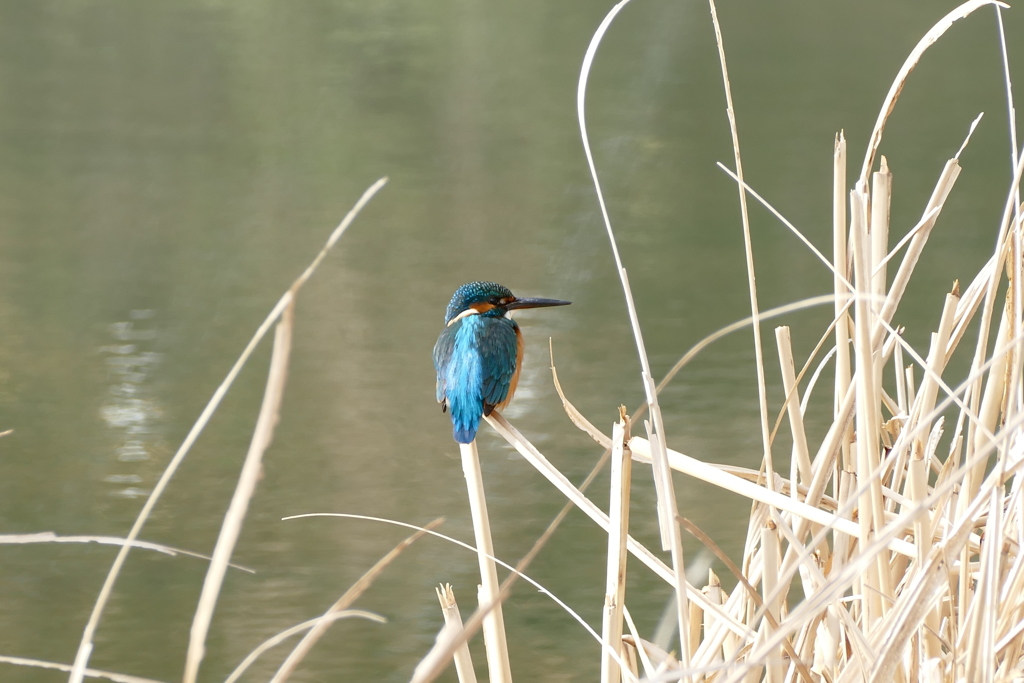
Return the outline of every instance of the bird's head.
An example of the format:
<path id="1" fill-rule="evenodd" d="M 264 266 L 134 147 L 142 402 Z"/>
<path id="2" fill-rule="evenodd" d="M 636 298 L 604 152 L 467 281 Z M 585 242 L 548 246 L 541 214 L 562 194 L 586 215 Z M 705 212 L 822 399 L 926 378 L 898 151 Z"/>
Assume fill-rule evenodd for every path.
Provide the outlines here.
<path id="1" fill-rule="evenodd" d="M 518 298 L 508 288 L 493 282 L 478 281 L 465 284 L 458 288 L 453 295 L 446 311 L 445 318 L 446 326 L 462 318 L 472 315 L 504 316 L 510 309 L 545 307 L 568 305 L 569 301 L 539 298 Z"/>

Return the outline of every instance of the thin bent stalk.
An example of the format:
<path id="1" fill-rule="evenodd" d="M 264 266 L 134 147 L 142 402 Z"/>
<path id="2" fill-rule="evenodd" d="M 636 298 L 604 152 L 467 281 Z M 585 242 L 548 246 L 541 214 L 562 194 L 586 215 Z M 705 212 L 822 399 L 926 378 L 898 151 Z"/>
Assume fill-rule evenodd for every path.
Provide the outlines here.
<path id="1" fill-rule="evenodd" d="M 183 683 L 194 683 L 205 651 L 205 642 L 229 560 L 239 537 L 248 507 L 262 473 L 262 459 L 273 438 L 285 387 L 293 333 L 294 309 L 294 294 L 276 328 L 273 349 L 265 392 L 251 443 L 233 496 L 221 528 L 210 565 L 206 575 L 191 629 Z"/>
<path id="2" fill-rule="evenodd" d="M 670 550 L 674 576 L 673 587 L 676 593 L 677 618 L 680 641 L 681 660 L 687 667 L 690 660 L 688 628 L 688 608 L 684 558 L 680 530 L 675 520 L 677 508 L 674 487 L 667 461 L 665 431 L 655 385 L 627 275 L 618 250 L 589 142 L 585 115 L 586 87 L 593 60 L 602 38 L 616 16 L 630 0 L 622 0 L 609 11 L 592 38 L 584 57 L 577 90 L 577 111 L 582 142 L 597 195 L 601 212 L 622 286 L 642 372 L 642 382 L 652 418 L 652 424 L 648 430 L 650 439 L 655 445 L 653 470 L 654 474 L 662 548 Z"/>
<path id="3" fill-rule="evenodd" d="M 891 86 L 886 96 L 871 134 L 860 176 L 860 181 L 867 185 L 875 155 L 880 145 L 886 123 L 894 108 L 907 79 L 927 49 L 932 45 L 951 27 L 954 22 L 967 16 L 981 7 L 988 5 L 1000 7 L 1009 7 L 998 0 L 969 0 L 950 11 L 923 36 L 905 60 Z"/>
<path id="4" fill-rule="evenodd" d="M 46 669 L 67 672 L 71 672 L 73 668 L 71 665 L 30 658 L 5 656 L 0 655 L 0 663 L 26 667 Z M 163 682 L 152 679 L 90 668 L 85 670 L 85 675 L 94 678 L 108 680 L 117 683 L 163 683 Z"/>
<path id="5" fill-rule="evenodd" d="M 265 653 L 291 637 L 317 627 L 325 623 L 332 624 L 339 620 L 351 618 L 360 618 L 382 624 L 388 621 L 379 615 L 362 610 L 354 610 L 350 609 L 331 613 L 328 617 L 322 616 L 299 623 L 267 639 L 251 652 L 232 672 L 223 683 L 236 683 L 239 679 L 257 659 Z"/>
<path id="6" fill-rule="evenodd" d="M 769 426 L 763 353 L 761 338 L 759 314 L 750 227 L 736 119 L 722 36 L 714 0 L 708 0 L 716 39 L 726 100 L 728 118 L 735 162 L 740 204 L 743 235 L 755 349 L 755 365 L 758 383 L 759 408 L 765 464 L 768 475 L 767 480 L 772 483 L 774 470 L 769 439 Z"/>
<path id="7" fill-rule="evenodd" d="M 443 523 L 444 518 L 438 518 L 406 538 L 379 560 L 352 585 L 321 617 L 321 622 L 312 627 L 294 648 L 271 679 L 271 683 L 286 683 L 290 675 L 305 656 L 333 623 L 333 615 L 346 610 L 365 592 L 376 579 L 399 555 L 420 538 Z"/>
<path id="8" fill-rule="evenodd" d="M 0 534 L 0 545 L 9 544 L 66 543 L 95 543 L 103 545 L 123 546 L 127 543 L 127 539 L 109 536 L 86 536 L 82 535 L 66 536 L 60 536 L 51 532 L 41 532 L 25 534 Z M 212 560 L 210 556 L 201 553 L 156 543 L 136 540 L 131 545 L 136 548 L 154 551 L 171 556 L 183 555 L 205 560 Z M 229 564 L 229 567 L 253 574 L 255 570 L 241 565 Z"/>
<path id="9" fill-rule="evenodd" d="M 295 292 L 309 279 L 329 251 L 338 241 L 364 207 L 389 180 L 384 176 L 369 187 L 330 235 L 325 245 L 307 268 L 277 303 L 263 322 L 215 392 L 166 468 L 150 494 L 126 538 L 126 542 L 112 564 L 83 632 L 68 683 L 80 683 L 93 648 L 93 638 L 106 605 L 131 547 L 171 479 L 220 404 L 227 392 L 257 346 L 291 301 Z"/>

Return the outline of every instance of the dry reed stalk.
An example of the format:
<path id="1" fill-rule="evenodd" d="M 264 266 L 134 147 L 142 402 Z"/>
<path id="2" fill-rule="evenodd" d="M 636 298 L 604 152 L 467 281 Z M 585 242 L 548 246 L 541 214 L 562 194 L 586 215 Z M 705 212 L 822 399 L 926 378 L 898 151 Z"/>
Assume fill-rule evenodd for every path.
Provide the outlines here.
<path id="1" fill-rule="evenodd" d="M 644 646 L 644 642 L 639 635 L 638 630 L 629 612 L 628 608 L 624 607 L 623 613 L 630 635 L 623 637 L 624 644 L 636 654 L 636 659 L 639 659 L 644 671 L 645 677 L 649 679 L 654 675 L 655 666 L 648 655 L 647 650 Z"/>
<path id="2" fill-rule="evenodd" d="M 936 404 L 940 381 L 946 364 L 948 347 L 956 309 L 959 302 L 959 295 L 954 291 L 947 294 L 937 332 L 932 334 L 930 349 L 926 364 L 927 371 L 923 375 L 919 390 L 914 393 L 904 413 L 907 417 L 902 428 L 904 434 L 916 434 L 919 425 L 927 426 L 927 419 L 933 412 Z M 905 438 L 898 438 L 891 448 L 898 453 L 890 486 L 894 489 L 900 489 L 908 455 L 916 448 L 920 459 L 924 448 L 920 441 L 909 441 Z M 913 387 L 912 373 L 905 381 Z M 902 352 L 900 356 L 902 366 Z"/>
<path id="3" fill-rule="evenodd" d="M 761 581 L 762 593 L 766 614 L 770 614 L 773 621 L 777 624 L 781 617 L 781 595 L 777 589 L 779 585 L 778 571 L 780 563 L 780 544 L 775 524 L 770 522 L 761 528 L 761 550 L 762 576 Z M 766 669 L 767 675 L 767 683 L 783 683 L 784 670 L 782 662 L 782 646 L 767 655 Z M 765 635 L 769 635 L 775 630 L 766 619 L 764 630 Z"/>
<path id="4" fill-rule="evenodd" d="M 109 536 L 86 536 L 82 535 L 66 536 L 60 536 L 52 532 L 38 532 L 26 534 L 0 534 L 0 545 L 9 544 L 64 543 L 94 543 L 105 545 L 123 546 L 127 543 L 127 539 Z M 136 548 L 150 550 L 171 556 L 183 555 L 209 561 L 212 557 L 197 552 L 151 542 L 135 540 L 130 544 Z M 229 563 L 229 567 L 254 574 L 255 570 L 245 566 Z"/>
<path id="5" fill-rule="evenodd" d="M 483 632 L 490 680 L 494 683 L 511 683 L 511 675 L 502 609 L 498 599 L 499 585 L 494 559 L 494 551 L 477 447 L 475 438 L 470 444 L 459 444 L 464 474 L 466 479 L 481 579 L 477 600 L 481 606 L 495 604 L 483 620 Z"/>
<path id="6" fill-rule="evenodd" d="M 30 658 L 5 656 L 0 654 L 0 663 L 27 667 L 69 672 L 73 671 L 73 666 L 65 664 Z M 164 683 L 153 679 L 135 676 L 102 670 L 87 668 L 84 673 L 87 677 L 108 680 L 117 683 Z"/>
<path id="7" fill-rule="evenodd" d="M 851 369 L 849 317 L 846 313 L 848 303 L 852 298 L 852 292 L 848 284 L 850 278 L 847 249 L 848 238 L 847 227 L 846 139 L 842 130 L 836 137 L 833 159 L 833 274 L 835 301 L 835 319 L 836 357 L 833 419 L 838 420 L 841 403 L 851 384 Z M 835 472 L 839 472 L 839 466 L 853 469 L 849 446 L 852 439 L 852 430 L 846 426 L 841 445 L 842 456 Z M 833 490 L 838 499 L 838 485 Z"/>
<path id="8" fill-rule="evenodd" d="M 977 412 L 955 399 L 955 392 L 940 379 L 944 366 L 981 301 L 984 282 L 991 288 L 999 268 L 998 254 L 983 270 L 961 302 L 957 289 L 947 298 L 927 362 L 910 352 L 925 370 L 924 387 L 915 392 L 912 368 L 903 369 L 903 344 L 889 324 L 929 233 L 960 170 L 955 158 L 948 163 L 919 224 L 884 258 L 883 240 L 867 228 L 870 211 L 873 227 L 887 221 L 890 179 L 884 169 L 874 176 L 873 196 L 855 194 L 855 221 L 860 210 L 861 232 L 851 235 L 860 300 L 877 302 L 886 262 L 907 240 L 911 243 L 881 307 L 857 310 L 861 326 L 854 346 L 860 357 L 860 394 L 871 410 L 858 406 L 862 447 L 858 469 L 864 481 L 858 486 L 843 485 L 840 469 L 831 471 L 841 516 L 855 498 L 862 501 L 859 517 L 872 516 L 858 544 L 840 544 L 845 536 L 836 536 L 835 552 L 829 559 L 829 576 L 810 581 L 812 565 L 800 564 L 805 585 L 827 588 L 814 601 L 841 619 L 823 617 L 805 604 L 798 615 L 791 614 L 785 632 L 797 630 L 800 649 L 805 652 L 813 632 L 843 652 L 815 657 L 831 671 L 827 680 L 853 680 L 862 674 L 874 680 L 917 680 L 921 676 L 942 678 L 955 670 L 936 656 L 969 646 L 974 652 L 968 671 L 994 648 L 1007 648 L 1024 630 L 1008 628 L 1004 610 L 997 618 L 994 584 L 1024 564 L 1003 558 L 995 541 L 982 545 L 980 563 L 973 561 L 978 546 L 970 530 L 982 519 L 989 538 L 1000 538 L 1004 532 L 1003 498 L 991 477 L 980 483 L 985 461 L 980 452 L 994 451 L 1004 474 L 1010 432 L 1021 421 L 1007 422 L 1001 433 L 978 419 Z M 969 451 L 960 467 L 956 445 L 943 466 L 933 494 L 929 490 L 926 476 L 942 431 L 941 408 L 952 400 L 962 407 L 956 435 L 964 422 L 988 440 Z M 1013 355 L 996 362 L 976 353 L 970 381 L 992 366 L 985 386 L 995 415 L 1013 415 L 1006 392 L 997 382 L 1008 376 L 1018 378 Z M 856 403 L 852 389 L 837 393 L 835 420 L 811 467 L 834 461 L 827 457 L 842 448 L 840 436 Z M 875 608 L 848 610 L 836 601 L 838 583 L 847 588 L 867 569 L 870 582 L 856 589 L 859 599 L 870 601 L 871 575 L 883 588 L 889 584 L 891 608 L 879 593 Z M 744 564 L 751 579 L 774 584 L 771 538 L 762 536 L 760 545 L 749 545 Z M 749 664 L 725 680 L 747 679 L 772 661 L 778 635 L 739 655 Z M 880 429 L 880 404 L 902 416 L 891 433 L 894 452 L 880 462 L 875 435 Z M 917 555 L 888 562 L 883 546 L 908 530 L 907 522 L 911 521 Z M 937 602 L 943 585 L 961 583 L 969 576 L 978 576 L 977 596 L 972 591 L 957 602 Z M 897 401 L 890 400 L 880 386 L 881 365 L 892 352 L 897 370 Z M 1020 346 L 1017 323 L 998 334 L 997 355 L 1006 357 L 1009 345 Z M 985 677 L 1015 670 L 1005 661 L 989 660 L 981 669 Z M 959 495 L 951 486 L 974 470 L 980 474 Z M 910 660 L 903 654 L 906 642 L 918 642 L 919 658 Z M 792 548 L 798 546 L 804 520 L 798 518 L 798 535 L 785 531 Z M 969 617 L 970 633 L 957 623 L 965 617 L 964 604 Z M 951 395 L 936 408 L 937 391 Z M 822 483 L 818 468 L 809 494 Z M 888 512 L 897 501 L 902 507 L 899 517 Z M 1005 311 L 1020 310 L 1011 297 Z M 791 399 L 794 386 L 786 382 L 787 401 Z M 895 494 L 906 479 L 905 497 Z M 837 294 L 843 293 L 837 268 Z M 1018 187 L 1020 171 L 1016 171 L 1013 187 Z M 949 638 L 959 632 L 959 646 Z M 842 385 L 842 372 L 837 373 L 837 387 Z M 807 558 L 811 544 L 799 554 Z M 884 473 L 888 489 L 878 477 Z M 942 541 L 938 557 L 935 542 Z M 844 652 L 852 646 L 852 659 Z M 1024 538 L 1022 528 L 1014 536 Z"/>
<path id="9" fill-rule="evenodd" d="M 951 27 L 954 22 L 967 16 L 983 6 L 990 5 L 1001 7 L 1009 7 L 1005 3 L 994 0 L 970 0 L 953 9 L 931 28 L 919 41 L 905 60 L 891 86 L 885 98 L 870 137 L 860 177 L 861 182 L 867 184 L 869 174 L 873 165 L 874 158 L 880 145 L 885 125 L 889 116 L 892 112 L 908 77 L 927 49 L 932 45 Z"/>
<path id="10" fill-rule="evenodd" d="M 401 542 L 379 560 L 356 581 L 321 617 L 321 621 L 309 630 L 281 664 L 271 680 L 271 683 L 285 683 L 296 667 L 333 623 L 333 615 L 347 610 L 370 586 L 397 557 L 421 537 L 442 524 L 445 518 L 438 518 L 421 528 Z"/>
<path id="11" fill-rule="evenodd" d="M 225 680 L 224 683 L 236 683 L 240 678 L 257 659 L 265 653 L 291 637 L 326 624 L 330 625 L 339 620 L 351 618 L 361 618 L 378 623 L 385 624 L 387 620 L 381 616 L 367 611 L 349 609 L 333 612 L 327 615 L 304 621 L 276 634 L 262 643 L 250 652 Z"/>
<path id="12" fill-rule="evenodd" d="M 294 293 L 275 331 L 274 343 L 266 387 L 253 435 L 236 488 L 225 516 L 205 579 L 191 628 L 183 683 L 194 683 L 205 651 L 205 641 L 230 557 L 237 542 L 248 507 L 262 473 L 262 459 L 273 438 L 285 387 L 290 356 L 294 317 Z"/>
<path id="13" fill-rule="evenodd" d="M 511 573 L 501 585 L 495 600 L 478 608 L 459 631 L 444 629 L 439 633 L 436 644 L 419 663 L 413 674 L 412 683 L 431 683 L 444 671 L 450 659 L 461 645 L 467 642 L 481 627 L 485 618 L 495 606 L 507 599 L 515 582 L 521 577 L 549 597 L 574 619 L 599 643 L 603 643 L 600 636 L 575 612 L 548 590 L 523 573 L 540 551 L 546 544 L 574 506 L 574 502 L 569 502 L 562 509 L 524 557 L 513 567 L 492 556 L 493 561 L 509 569 Z M 296 517 L 315 516 L 336 516 L 381 521 L 411 528 L 417 527 L 396 521 L 357 515 L 334 513 L 302 515 Z M 457 540 L 428 530 L 428 533 L 475 552 L 476 548 Z M 596 467 L 581 485 L 581 489 L 588 487 L 596 477 L 599 471 Z M 619 661 L 622 672 L 632 671 L 627 661 Z M 627 683 L 638 683 L 637 679 L 624 674 Z M 628 611 L 623 605 L 624 614 L 629 621 Z M 495 411 L 488 420 L 500 415 Z"/>
<path id="14" fill-rule="evenodd" d="M 908 491 L 911 505 L 921 505 L 927 495 L 928 484 L 927 463 L 921 448 L 915 448 L 908 464 Z M 914 537 L 918 552 L 916 560 L 917 571 L 921 571 L 926 561 L 932 545 L 931 541 L 933 534 L 930 515 L 919 515 L 915 522 Z M 934 610 L 929 612 L 926 621 L 927 629 L 923 635 L 925 652 L 928 658 L 939 656 L 941 645 L 936 635 L 941 618 L 940 612 Z"/>
<path id="15" fill-rule="evenodd" d="M 674 579 L 671 584 L 676 594 L 676 613 L 680 642 L 681 662 L 688 667 L 690 659 L 688 629 L 688 587 L 685 577 L 685 563 L 680 530 L 676 522 L 677 512 L 676 497 L 667 458 L 665 429 L 641 329 L 627 274 L 620 256 L 590 146 L 586 123 L 586 88 L 593 59 L 604 35 L 617 15 L 630 0 L 620 0 L 607 14 L 595 32 L 584 56 L 577 88 L 577 111 L 582 143 L 595 188 L 603 220 L 622 287 L 641 368 L 641 379 L 652 419 L 648 429 L 648 435 L 654 447 L 652 464 L 657 500 L 657 507 L 662 549 L 670 551 Z"/>
<path id="16" fill-rule="evenodd" d="M 710 603 L 717 605 L 722 605 L 726 597 L 725 592 L 721 587 L 720 580 L 713 570 L 709 569 L 709 576 L 708 583 L 702 590 Z M 723 643 L 722 645 L 711 649 L 710 656 L 706 665 L 713 666 L 722 662 L 724 657 L 730 655 L 734 649 Z M 716 622 L 713 615 L 707 612 L 703 612 L 703 632 L 706 640 Z"/>
<path id="17" fill-rule="evenodd" d="M 726 101 L 726 109 L 731 135 L 739 197 L 751 312 L 755 354 L 755 368 L 757 373 L 760 416 L 765 465 L 770 483 L 774 472 L 769 434 L 765 376 L 759 317 L 759 313 L 749 219 L 736 119 L 735 115 L 722 35 L 714 0 L 708 0 L 718 50 Z"/>
<path id="18" fill-rule="evenodd" d="M 786 326 L 776 327 L 776 337 L 787 408 L 793 442 L 790 475 L 792 497 L 798 498 L 798 488 L 795 484 L 799 481 L 806 487 L 811 483 L 812 471 L 806 435 L 804 428 L 800 397 L 792 351 L 790 329 Z"/>
<path id="19" fill-rule="evenodd" d="M 872 302 L 877 313 L 879 309 L 877 303 L 885 298 L 886 290 L 886 258 L 888 249 L 889 221 L 892 177 L 884 154 L 880 163 L 880 170 L 874 173 L 872 178 L 870 222 L 868 226 L 870 237 L 870 258 Z"/>
<path id="20" fill-rule="evenodd" d="M 601 683 L 619 683 L 622 677 L 614 655 L 622 656 L 622 611 L 625 599 L 625 586 L 627 558 L 627 541 L 629 525 L 629 509 L 631 478 L 631 455 L 624 449 L 625 429 L 625 420 L 621 418 L 613 425 L 612 439 L 610 502 L 605 601 L 602 613 L 602 638 L 605 644 L 601 660 Z M 624 415 L 624 408 L 619 412 Z"/>
<path id="21" fill-rule="evenodd" d="M 1018 153 L 1016 113 L 1012 91 L 1012 84 L 1001 7 L 996 6 L 996 14 L 1007 101 L 1011 169 L 1016 169 L 1018 162 Z M 1024 289 L 1022 273 L 1018 269 L 1014 282 L 1014 337 L 1019 340 L 1024 339 Z M 1019 184 L 1012 194 L 1015 211 L 1015 221 L 1018 227 L 1014 232 L 1015 258 L 1014 263 L 1024 264 L 1024 248 L 1021 227 L 1024 227 L 1024 206 L 1021 202 L 1021 194 Z M 1024 341 L 1019 341 L 1015 350 L 1012 377 L 1020 376 L 1022 363 L 1024 363 Z M 1024 386 L 1012 386 L 1015 395 L 1010 397 L 1011 410 L 1024 410 Z"/>
<path id="22" fill-rule="evenodd" d="M 441 606 L 446 628 L 453 630 L 461 630 L 463 626 L 461 615 L 452 588 L 450 584 L 445 584 L 435 590 Z M 455 651 L 453 658 L 459 683 L 478 683 L 470 654 L 468 643 L 462 643 Z"/>
<path id="23" fill-rule="evenodd" d="M 556 468 L 520 433 L 495 410 L 484 419 L 536 469 L 552 483 L 557 489 L 607 533 L 611 530 L 609 517 L 578 489 Z M 631 536 L 627 536 L 627 549 L 658 576 L 671 586 L 675 586 L 675 576 L 672 569 Z M 707 603 L 702 593 L 686 582 L 684 586 L 689 599 L 698 601 L 704 609 L 713 610 L 728 621 L 730 627 L 741 637 L 746 637 L 750 631 L 743 623 L 715 609 L 714 605 Z M 650 448 L 646 439 L 641 439 L 646 457 L 646 462 L 650 464 Z M 634 437 L 627 445 L 636 459 L 632 445 L 638 438 Z M 604 441 L 610 445 L 611 440 L 603 436 Z M 788 497 L 775 494 L 788 501 Z"/>
<path id="24" fill-rule="evenodd" d="M 183 460 L 211 418 L 247 361 L 267 332 L 293 300 L 294 294 L 313 274 L 330 249 L 335 245 L 364 207 L 388 181 L 384 176 L 369 187 L 332 232 L 325 245 L 311 263 L 281 298 L 258 328 L 254 335 L 213 395 L 194 424 L 157 482 L 142 508 L 126 538 L 126 542 L 112 564 L 84 629 L 68 683 L 80 683 L 93 648 L 93 637 L 128 553 L 156 504 Z"/>
<path id="25" fill-rule="evenodd" d="M 925 245 L 961 170 L 957 159 L 953 158 L 946 163 L 925 209 L 919 228 L 915 227 L 912 238 L 894 277 L 883 305 L 877 316 L 877 322 L 872 338 L 872 345 L 876 344 L 884 336 L 885 330 L 883 324 L 891 321 Z"/>
<path id="26" fill-rule="evenodd" d="M 857 365 L 856 380 L 856 428 L 858 437 L 855 443 L 858 482 L 867 480 L 871 486 L 863 487 L 858 504 L 861 544 L 871 542 L 876 528 L 884 524 L 884 511 L 879 480 L 868 476 L 880 462 L 879 444 L 874 435 L 879 434 L 880 422 L 878 397 L 879 391 L 876 359 L 877 349 L 871 334 L 874 324 L 874 313 L 871 300 L 870 255 L 867 231 L 868 198 L 862 189 L 851 191 L 851 242 L 856 286 L 854 328 Z M 866 621 L 869 630 L 883 617 L 891 591 L 886 570 L 887 556 L 881 554 L 863 577 Z"/>
<path id="27" fill-rule="evenodd" d="M 538 540 L 528 554 L 515 566 L 510 565 L 495 557 L 490 558 L 496 563 L 509 570 L 510 574 L 502 584 L 500 597 L 504 598 L 513 580 L 522 579 L 534 587 L 538 593 L 547 596 L 586 630 L 596 642 L 600 642 L 600 636 L 587 623 L 584 619 L 545 587 L 524 573 L 525 569 L 557 528 L 557 524 L 552 524 Z M 319 517 L 328 517 L 367 521 L 386 524 L 423 532 L 429 535 L 476 554 L 479 550 L 472 545 L 428 528 L 392 519 L 349 513 L 307 513 L 284 517 L 281 521 Z M 455 639 L 460 643 L 469 638 L 482 623 L 483 613 L 478 609 L 466 623 L 461 636 Z M 567 514 L 573 507 L 569 503 L 563 510 Z M 556 522 L 563 516 L 561 512 Z M 475 620 L 480 621 L 474 625 Z"/>
<path id="28" fill-rule="evenodd" d="M 668 455 L 673 469 L 750 499 L 779 509 L 819 525 L 833 529 L 854 538 L 859 538 L 862 532 L 857 524 L 800 501 L 795 501 L 788 496 L 747 481 L 714 466 L 670 449 Z M 641 437 L 632 437 L 628 444 L 635 458 L 643 462 L 649 462 L 650 447 L 647 441 Z M 915 554 L 914 545 L 905 541 L 894 539 L 887 544 L 894 551 L 911 556 Z"/>
<path id="29" fill-rule="evenodd" d="M 689 609 L 689 622 L 690 652 L 695 653 L 698 649 L 701 643 L 703 619 L 704 612 L 698 603 L 691 601 Z M 694 666 L 694 657 L 691 660 L 691 666 Z M 702 588 L 702 592 L 706 596 L 706 592 Z"/>

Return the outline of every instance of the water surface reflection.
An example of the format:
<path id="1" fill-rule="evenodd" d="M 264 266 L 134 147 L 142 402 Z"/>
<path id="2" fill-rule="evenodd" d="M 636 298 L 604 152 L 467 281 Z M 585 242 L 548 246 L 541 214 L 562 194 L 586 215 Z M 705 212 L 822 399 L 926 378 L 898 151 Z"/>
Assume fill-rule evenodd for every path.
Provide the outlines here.
<path id="1" fill-rule="evenodd" d="M 574 481 L 581 481 L 601 453 L 562 414 L 547 368 L 550 336 L 563 388 L 581 411 L 602 427 L 643 400 L 632 338 L 578 137 L 574 101 L 579 62 L 609 2 L 425 3 L 330 1 L 41 2 L 0 4 L 0 427 L 16 431 L 0 441 L 0 532 L 124 535 L 163 468 L 260 321 L 366 186 L 386 173 L 391 179 L 300 296 L 288 390 L 279 428 L 234 558 L 258 574 L 229 573 L 211 632 L 201 680 L 221 680 L 258 642 L 322 611 L 407 532 L 356 520 L 279 520 L 302 512 L 349 512 L 423 523 L 444 515 L 446 534 L 472 539 L 457 451 L 435 400 L 430 353 L 449 295 L 463 281 L 494 279 L 525 295 L 542 294 L 574 301 L 564 316 L 520 316 L 528 341 L 526 369 L 509 417 Z M 657 377 L 701 337 L 748 314 L 748 302 L 735 188 L 714 162 L 732 159 L 717 58 L 705 5 L 664 0 L 639 0 L 624 9 L 597 58 L 588 100 L 591 138 Z M 842 127 L 858 157 L 892 77 L 915 42 L 952 2 L 813 4 L 785 1 L 721 6 L 748 180 L 826 252 L 831 229 L 832 136 Z M 989 112 L 961 160 L 965 169 L 898 315 L 912 344 L 925 345 L 951 280 L 974 272 L 991 251 L 1009 167 L 1002 81 L 990 12 L 956 24 L 914 71 L 881 149 L 894 171 L 893 236 L 915 224 L 939 171 L 979 111 Z M 336 623 L 293 680 L 404 681 L 441 626 L 432 586 L 451 581 L 466 613 L 474 598 L 476 560 L 438 541 L 423 540 L 407 551 L 357 604 L 388 617 L 388 624 Z M 0 547 L 0 654 L 69 662 L 114 553 L 107 547 Z M 178 679 L 205 566 L 191 559 L 133 553 L 97 637 L 94 666 L 170 681 Z M 143 533 L 147 539 L 207 552 L 213 547 L 255 423 L 269 352 L 258 351 L 175 478 Z M 761 455 L 750 333 L 744 330 L 710 347 L 665 390 L 664 405 L 672 446 L 709 460 L 755 466 Z M 522 588 L 506 609 L 513 668 L 521 680 L 594 680 L 597 645 L 544 597 Z M 498 552 L 510 562 L 522 556 L 563 504 L 559 496 L 497 438 L 485 432 L 480 441 Z M 532 567 L 534 577 L 596 624 L 602 599 L 604 538 L 582 514 L 573 513 Z M 830 291 L 831 275 L 764 211 L 752 207 L 759 294 L 764 308 Z M 679 478 L 681 510 L 736 555 L 742 542 L 746 503 Z M 642 567 L 630 565 L 629 603 L 643 633 L 654 631 L 668 594 Z M 637 537 L 656 545 L 651 477 L 637 470 L 633 518 Z M 809 353 L 829 315 L 815 309 L 790 317 L 798 357 Z M 3 681 L 60 681 L 51 673 L 7 666 Z M 256 666 L 250 680 L 265 680 L 279 659 L 276 653 Z M 781 406 L 781 384 L 768 368 L 772 410 Z M 1022 54 L 1009 42 L 1013 68 L 1023 74 Z M 1024 30 L 1012 12 L 1005 16 L 1011 36 Z M 604 501 L 608 482 L 600 478 L 592 496 Z"/>

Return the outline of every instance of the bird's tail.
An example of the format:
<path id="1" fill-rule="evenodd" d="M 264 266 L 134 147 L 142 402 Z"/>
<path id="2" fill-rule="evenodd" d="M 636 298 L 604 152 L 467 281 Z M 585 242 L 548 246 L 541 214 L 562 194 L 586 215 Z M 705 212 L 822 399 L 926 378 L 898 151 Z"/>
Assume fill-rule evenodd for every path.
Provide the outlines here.
<path id="1" fill-rule="evenodd" d="M 475 439 L 479 426 L 479 418 L 471 424 L 467 425 L 453 425 L 453 434 L 455 441 L 461 444 L 466 444 L 470 443 Z"/>

